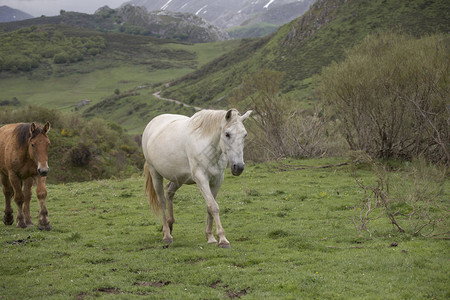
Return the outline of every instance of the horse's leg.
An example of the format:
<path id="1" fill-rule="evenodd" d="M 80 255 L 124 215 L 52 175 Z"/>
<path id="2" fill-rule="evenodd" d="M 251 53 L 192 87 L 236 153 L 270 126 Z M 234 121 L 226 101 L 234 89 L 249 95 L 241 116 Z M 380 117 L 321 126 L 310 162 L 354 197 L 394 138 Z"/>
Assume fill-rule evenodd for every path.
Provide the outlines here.
<path id="1" fill-rule="evenodd" d="M 217 241 L 214 236 L 213 231 L 213 216 L 208 209 L 207 214 L 207 218 L 205 234 L 207 239 L 207 241 L 209 244 L 213 244 L 217 243 Z"/>
<path id="2" fill-rule="evenodd" d="M 13 190 L 10 184 L 8 177 L 4 174 L 0 174 L 2 186 L 3 193 L 5 197 L 5 205 L 4 216 L 3 221 L 5 225 L 12 225 L 14 221 L 13 216 L 13 210 L 11 206 L 11 199 L 13 196 Z"/>
<path id="3" fill-rule="evenodd" d="M 211 211 L 207 210 L 207 218 L 205 234 L 209 244 L 217 243 L 217 241 L 214 236 L 213 231 L 213 226 L 214 216 L 209 212 Z M 215 199 L 216 199 L 220 186 L 219 184 L 218 186 L 212 187 L 210 185 L 211 192 L 214 198 Z"/>
<path id="4" fill-rule="evenodd" d="M 181 186 L 181 185 L 174 182 L 169 182 L 167 186 L 167 192 L 168 212 L 168 225 L 170 229 L 170 233 L 172 233 L 173 227 L 173 223 L 174 225 L 175 221 L 173 213 L 173 200 L 175 193 Z"/>
<path id="5" fill-rule="evenodd" d="M 150 167 L 150 172 L 152 177 L 153 185 L 158 198 L 160 211 L 162 216 L 163 228 L 163 241 L 169 244 L 173 242 L 173 238 L 171 235 L 171 231 L 169 227 L 168 222 L 166 215 L 166 202 L 164 193 L 163 178 L 163 177 L 154 170 L 153 171 Z"/>
<path id="6" fill-rule="evenodd" d="M 23 210 L 24 195 L 22 189 L 22 182 L 20 178 L 15 174 L 13 172 L 9 172 L 9 180 L 14 192 L 14 199 L 18 208 L 17 217 L 16 219 L 17 227 L 23 228 L 27 227 L 25 222 Z"/>
<path id="7" fill-rule="evenodd" d="M 40 207 L 39 214 L 39 223 L 38 228 L 41 230 L 51 230 L 51 227 L 49 223 L 48 212 L 46 206 L 46 202 L 47 192 L 45 184 L 46 182 L 46 177 L 37 176 L 37 183 L 36 192 Z"/>
<path id="8" fill-rule="evenodd" d="M 32 191 L 31 191 L 33 183 L 33 178 L 31 177 L 24 181 L 23 194 L 24 192 L 24 205 L 23 209 L 25 220 L 26 225 L 28 226 L 32 226 L 34 225 L 31 219 L 30 208 L 30 204 L 32 196 Z"/>
<path id="9" fill-rule="evenodd" d="M 197 185 L 206 201 L 208 214 L 207 219 L 206 236 L 208 240 L 208 243 L 216 243 L 214 236 L 212 234 L 212 219 L 216 224 L 216 234 L 219 240 L 218 246 L 224 248 L 229 248 L 231 243 L 226 239 L 224 230 L 221 224 L 219 213 L 219 207 L 215 199 L 215 195 L 217 195 L 220 184 L 216 186 L 211 190 L 210 186 L 209 181 L 206 176 L 198 175 L 197 173 Z"/>

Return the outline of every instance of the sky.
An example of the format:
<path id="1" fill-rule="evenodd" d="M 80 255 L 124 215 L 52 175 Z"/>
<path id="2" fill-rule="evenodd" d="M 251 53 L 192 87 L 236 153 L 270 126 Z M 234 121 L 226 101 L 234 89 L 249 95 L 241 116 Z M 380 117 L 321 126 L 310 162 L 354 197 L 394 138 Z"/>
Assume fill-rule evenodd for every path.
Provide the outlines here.
<path id="1" fill-rule="evenodd" d="M 60 15 L 60 10 L 80 12 L 92 14 L 99 8 L 106 5 L 113 9 L 117 8 L 128 0 L 0 0 L 0 7 L 5 5 L 25 12 L 35 17 L 39 17 L 43 15 L 48 16 Z"/>

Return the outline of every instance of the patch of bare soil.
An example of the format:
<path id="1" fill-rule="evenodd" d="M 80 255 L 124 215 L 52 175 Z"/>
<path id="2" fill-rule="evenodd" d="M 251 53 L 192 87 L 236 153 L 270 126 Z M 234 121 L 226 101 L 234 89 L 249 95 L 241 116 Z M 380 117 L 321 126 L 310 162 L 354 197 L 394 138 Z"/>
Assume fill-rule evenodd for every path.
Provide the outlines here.
<path id="1" fill-rule="evenodd" d="M 172 283 L 169 281 L 164 281 L 160 280 L 158 281 L 148 282 L 144 281 L 136 282 L 135 285 L 143 286 L 160 287 L 166 286 Z"/>
<path id="2" fill-rule="evenodd" d="M 241 298 L 242 296 L 246 295 L 249 289 L 249 287 L 246 288 L 238 291 L 235 291 L 230 289 L 226 290 L 226 296 L 231 299 L 237 298 Z M 221 288 L 225 289 L 229 287 L 228 285 L 223 283 L 219 280 L 218 280 L 208 286 L 215 289 Z"/>
<path id="3" fill-rule="evenodd" d="M 246 288 L 239 291 L 228 290 L 226 293 L 227 297 L 231 299 L 238 298 L 239 298 L 247 294 L 247 290 L 250 288 Z"/>

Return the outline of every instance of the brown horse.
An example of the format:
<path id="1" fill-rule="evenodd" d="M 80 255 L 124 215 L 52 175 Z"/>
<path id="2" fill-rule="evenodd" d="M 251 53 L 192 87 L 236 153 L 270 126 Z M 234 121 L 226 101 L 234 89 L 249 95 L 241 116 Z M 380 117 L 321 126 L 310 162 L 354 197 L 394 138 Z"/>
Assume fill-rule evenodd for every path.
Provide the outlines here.
<path id="1" fill-rule="evenodd" d="M 34 123 L 22 123 L 6 125 L 0 128 L 0 177 L 4 195 L 6 201 L 3 222 L 7 225 L 13 224 L 13 210 L 11 206 L 11 199 L 13 195 L 18 208 L 17 217 L 17 227 L 25 228 L 33 225 L 30 213 L 30 203 L 32 195 L 31 189 L 35 181 L 37 186 L 36 192 L 40 207 L 39 216 L 39 229 L 44 230 L 51 230 L 45 201 L 47 194 L 45 184 L 47 175 L 49 171 L 48 162 L 48 147 L 50 143 L 47 133 L 51 127 L 48 121 L 42 128 Z"/>

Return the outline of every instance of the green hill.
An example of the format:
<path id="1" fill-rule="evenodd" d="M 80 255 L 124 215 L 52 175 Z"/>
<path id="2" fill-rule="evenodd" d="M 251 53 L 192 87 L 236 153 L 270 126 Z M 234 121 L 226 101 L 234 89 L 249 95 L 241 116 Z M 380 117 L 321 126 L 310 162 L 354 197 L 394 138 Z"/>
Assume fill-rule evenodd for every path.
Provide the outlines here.
<path id="1" fill-rule="evenodd" d="M 326 1 L 317 1 L 305 15 L 280 28 L 275 34 L 266 38 L 242 42 L 241 48 L 235 50 L 191 74 L 177 80 L 162 94 L 166 97 L 187 101 L 200 105 L 207 105 L 214 106 L 227 104 L 216 101 L 224 98 L 229 92 L 239 85 L 244 76 L 265 68 L 281 71 L 286 73 L 283 89 L 283 93 L 296 92 L 309 87 L 310 82 L 308 79 L 333 61 L 338 61 L 342 59 L 346 48 L 354 46 L 370 33 L 386 30 L 390 30 L 415 36 L 422 36 L 426 34 L 438 32 L 448 33 L 450 29 L 449 15 L 450 7 L 450 2 L 443 0 L 430 1 L 426 0 L 403 1 L 393 0 L 330 0 Z"/>

